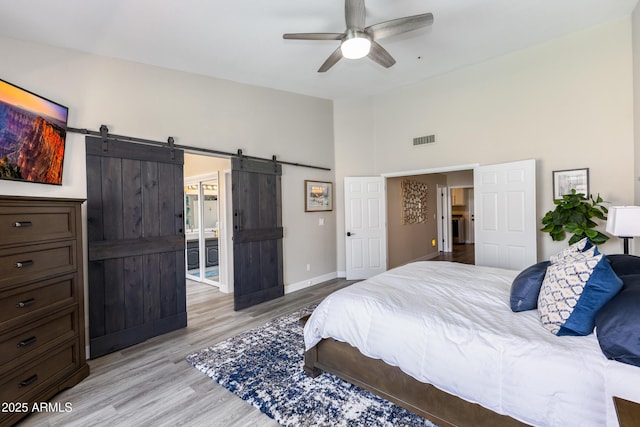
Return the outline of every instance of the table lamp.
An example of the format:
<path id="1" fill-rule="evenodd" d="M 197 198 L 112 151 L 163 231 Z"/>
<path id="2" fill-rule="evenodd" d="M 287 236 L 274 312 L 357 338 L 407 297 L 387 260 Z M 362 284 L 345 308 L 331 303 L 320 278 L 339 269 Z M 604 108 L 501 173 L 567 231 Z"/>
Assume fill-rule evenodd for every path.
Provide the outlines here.
<path id="1" fill-rule="evenodd" d="M 624 254 L 629 254 L 629 244 L 628 240 L 634 236 L 640 236 L 640 206 L 615 206 L 610 208 L 609 208 L 606 227 L 606 232 L 623 239 L 624 249 Z"/>

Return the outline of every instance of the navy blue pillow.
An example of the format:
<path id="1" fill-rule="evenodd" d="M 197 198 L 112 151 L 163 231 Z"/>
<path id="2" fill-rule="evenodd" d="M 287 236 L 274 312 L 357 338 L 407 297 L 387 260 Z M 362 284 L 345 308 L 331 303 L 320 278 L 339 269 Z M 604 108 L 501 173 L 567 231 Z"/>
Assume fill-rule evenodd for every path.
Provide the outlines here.
<path id="1" fill-rule="evenodd" d="M 538 297 L 542 283 L 544 279 L 547 268 L 551 263 L 548 261 L 543 261 L 527 268 L 521 272 L 514 280 L 511 287 L 510 300 L 510 306 L 513 312 L 517 312 L 531 310 L 537 308 Z"/>
<path id="2" fill-rule="evenodd" d="M 610 359 L 640 367 L 640 273 L 638 274 L 629 274 L 621 276 L 624 284 L 622 290 L 597 313 L 595 322 L 596 326 L 596 334 L 601 348 L 605 356 Z"/>
<path id="3" fill-rule="evenodd" d="M 608 260 L 609 259 L 611 266 L 618 276 L 620 277 L 631 274 L 640 274 L 640 258 L 639 256 L 624 254 L 616 254 L 612 255 L 607 255 Z"/>

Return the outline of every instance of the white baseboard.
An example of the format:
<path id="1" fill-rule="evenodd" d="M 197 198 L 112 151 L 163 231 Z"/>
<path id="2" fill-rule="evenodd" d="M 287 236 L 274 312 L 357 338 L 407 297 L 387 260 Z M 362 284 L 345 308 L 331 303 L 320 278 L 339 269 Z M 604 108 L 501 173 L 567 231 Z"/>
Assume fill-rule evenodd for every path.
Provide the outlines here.
<path id="1" fill-rule="evenodd" d="M 310 287 L 323 282 L 337 278 L 338 276 L 336 272 L 330 273 L 295 283 L 285 284 L 285 294 L 293 292 Z"/>
<path id="2" fill-rule="evenodd" d="M 346 271 L 338 271 L 337 273 L 337 277 L 340 278 L 346 278 Z"/>

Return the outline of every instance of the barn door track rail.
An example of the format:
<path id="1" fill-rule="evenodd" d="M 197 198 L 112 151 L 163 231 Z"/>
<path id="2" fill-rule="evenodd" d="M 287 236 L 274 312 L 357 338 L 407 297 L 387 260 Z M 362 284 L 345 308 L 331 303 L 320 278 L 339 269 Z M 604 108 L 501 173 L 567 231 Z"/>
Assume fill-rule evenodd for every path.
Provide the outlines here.
<path id="1" fill-rule="evenodd" d="M 101 125 L 99 131 L 94 131 L 86 129 L 67 127 L 67 132 L 76 133 L 101 137 L 103 142 L 103 150 L 108 150 L 108 141 L 111 140 L 123 141 L 135 143 L 166 147 L 171 150 L 179 149 L 191 152 L 196 152 L 203 153 L 225 157 L 231 157 L 235 156 L 249 159 L 273 162 L 286 165 L 329 171 L 332 169 L 325 167 L 281 160 L 276 159 L 278 158 L 274 154 L 271 159 L 253 156 L 248 156 L 244 154 L 242 149 L 238 149 L 236 153 L 197 147 L 175 144 L 174 137 L 169 137 L 166 142 L 156 141 L 140 138 L 113 134 L 109 133 L 107 125 Z"/>

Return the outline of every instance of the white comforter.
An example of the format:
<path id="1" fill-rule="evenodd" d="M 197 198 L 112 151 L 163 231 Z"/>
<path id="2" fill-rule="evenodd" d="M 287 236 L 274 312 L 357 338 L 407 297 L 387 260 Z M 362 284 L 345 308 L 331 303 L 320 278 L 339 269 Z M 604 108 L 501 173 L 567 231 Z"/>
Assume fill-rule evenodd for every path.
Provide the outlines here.
<path id="1" fill-rule="evenodd" d="M 607 360 L 603 355 L 593 334 L 585 337 L 557 337 L 542 327 L 536 310 L 513 314 L 509 307 L 510 285 L 517 271 L 444 262 L 415 262 L 392 270 L 333 293 L 316 308 L 303 330 L 307 350 L 324 338 L 332 338 L 352 344 L 365 355 L 398 367 L 420 381 L 432 384 L 444 391 L 529 424 L 544 426 L 592 426 L 617 425 L 611 394 L 640 402 L 640 368 Z"/>

